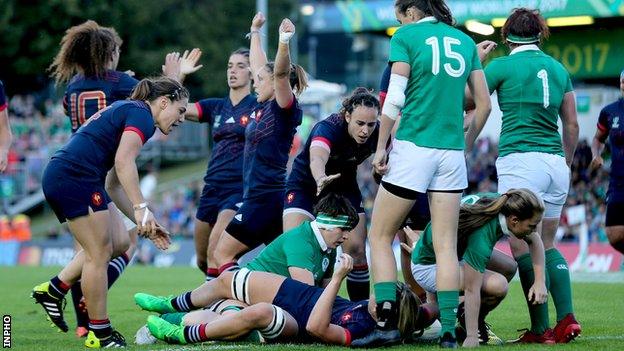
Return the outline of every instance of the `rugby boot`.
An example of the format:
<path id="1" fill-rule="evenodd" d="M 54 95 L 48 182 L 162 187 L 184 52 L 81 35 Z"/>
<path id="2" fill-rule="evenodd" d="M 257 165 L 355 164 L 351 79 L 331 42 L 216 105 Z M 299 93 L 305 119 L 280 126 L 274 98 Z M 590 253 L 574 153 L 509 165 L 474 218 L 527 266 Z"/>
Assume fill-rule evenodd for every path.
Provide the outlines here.
<path id="1" fill-rule="evenodd" d="M 49 281 L 34 287 L 30 296 L 35 300 L 35 303 L 40 304 L 43 308 L 47 315 L 47 319 L 51 321 L 61 332 L 68 332 L 68 327 L 63 317 L 63 313 L 66 303 L 65 298 L 60 299 L 53 296 L 49 293 L 50 285 Z"/>

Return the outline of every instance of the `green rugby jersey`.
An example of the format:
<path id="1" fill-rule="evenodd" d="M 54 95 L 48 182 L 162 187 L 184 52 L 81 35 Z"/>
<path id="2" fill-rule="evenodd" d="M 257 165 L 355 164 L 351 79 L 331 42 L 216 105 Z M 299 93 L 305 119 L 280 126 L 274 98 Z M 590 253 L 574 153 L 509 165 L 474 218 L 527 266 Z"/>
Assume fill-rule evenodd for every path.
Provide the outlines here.
<path id="1" fill-rule="evenodd" d="M 464 150 L 463 113 L 465 85 L 472 71 L 482 69 L 474 41 L 461 31 L 430 16 L 417 22 L 401 26 L 391 39 L 390 62 L 404 62 L 410 64 L 411 70 L 405 94 L 406 98 L 399 127 L 396 135 L 396 139 L 409 141 L 421 147 Z"/>
<path id="2" fill-rule="evenodd" d="M 496 243 L 503 235 L 503 231 L 500 224 L 500 217 L 498 216 L 489 221 L 484 225 L 470 234 L 465 247 L 458 247 L 458 257 L 476 270 L 482 273 L 484 272 Z M 412 253 L 411 261 L 415 264 L 427 265 L 436 264 L 435 254 L 433 248 L 431 224 L 429 223 L 425 229 Z M 466 196 L 462 199 L 462 203 L 467 203 L 471 204 L 475 202 L 480 198 L 486 196 L 500 196 L 492 192 Z"/>
<path id="3" fill-rule="evenodd" d="M 535 45 L 524 45 L 513 50 L 510 55 L 492 60 L 485 69 L 485 73 L 490 93 L 497 91 L 499 105 L 503 113 L 501 132 L 499 143 L 499 156 L 504 156 L 511 153 L 526 152 L 540 152 L 564 156 L 561 137 L 558 131 L 557 121 L 559 117 L 559 112 L 565 93 L 573 91 L 572 85 L 569 74 L 563 65 L 550 56 L 544 53 Z"/>
<path id="4" fill-rule="evenodd" d="M 319 239 L 313 230 L 311 222 L 306 221 L 300 225 L 280 235 L 266 247 L 265 247 L 257 257 L 245 266 L 251 270 L 273 273 L 290 278 L 289 267 L 295 267 L 305 269 L 312 272 L 316 286 L 320 286 L 324 278 L 330 278 L 331 276 L 336 259 L 336 250 L 328 249 L 319 233 Z"/>

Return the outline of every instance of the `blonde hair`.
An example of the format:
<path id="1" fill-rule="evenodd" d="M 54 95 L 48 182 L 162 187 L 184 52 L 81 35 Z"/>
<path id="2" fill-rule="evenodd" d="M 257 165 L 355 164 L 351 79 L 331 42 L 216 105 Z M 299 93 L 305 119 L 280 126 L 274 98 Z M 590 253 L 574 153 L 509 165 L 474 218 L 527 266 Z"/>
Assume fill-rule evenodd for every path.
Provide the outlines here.
<path id="1" fill-rule="evenodd" d="M 399 313 L 398 316 L 398 329 L 402 337 L 406 338 L 419 329 L 418 322 L 421 302 L 418 297 L 408 286 L 401 282 L 397 282 L 397 297 Z"/>

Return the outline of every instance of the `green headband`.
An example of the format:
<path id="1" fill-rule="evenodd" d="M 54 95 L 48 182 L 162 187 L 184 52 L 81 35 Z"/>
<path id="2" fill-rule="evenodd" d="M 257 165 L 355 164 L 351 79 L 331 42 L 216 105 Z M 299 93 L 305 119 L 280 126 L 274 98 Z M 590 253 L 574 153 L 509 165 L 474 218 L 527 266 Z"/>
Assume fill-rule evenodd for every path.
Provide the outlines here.
<path id="1" fill-rule="evenodd" d="M 325 213 L 319 212 L 316 217 L 316 222 L 319 228 L 327 229 L 342 228 L 349 228 L 350 221 L 349 216 L 345 215 L 341 215 L 333 217 Z"/>
<path id="2" fill-rule="evenodd" d="M 535 36 L 525 37 L 523 37 L 511 34 L 508 34 L 506 38 L 507 41 L 512 43 L 519 44 L 529 44 L 539 42 L 540 38 L 539 34 Z"/>

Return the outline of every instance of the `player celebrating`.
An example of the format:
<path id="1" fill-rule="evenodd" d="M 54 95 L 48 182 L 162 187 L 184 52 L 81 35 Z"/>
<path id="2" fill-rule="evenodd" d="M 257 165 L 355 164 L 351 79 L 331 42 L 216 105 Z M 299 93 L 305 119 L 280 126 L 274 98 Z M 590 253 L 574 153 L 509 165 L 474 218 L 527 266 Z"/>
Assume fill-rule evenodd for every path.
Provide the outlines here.
<path id="1" fill-rule="evenodd" d="M 169 134 L 173 128 L 183 121 L 189 92 L 177 82 L 169 78 L 143 79 L 132 92 L 130 101 L 118 101 L 91 117 L 70 140 L 66 145 L 54 154 L 44 173 L 42 185 L 46 199 L 61 222 L 67 221 L 72 234 L 83 248 L 57 276 L 33 289 L 32 296 L 44 309 L 53 323 L 65 333 L 68 329 L 63 317 L 63 300 L 70 287 L 80 278 L 89 314 L 89 332 L 85 345 L 93 348 L 126 346 L 123 336 L 112 329 L 107 313 L 107 266 L 110 259 L 120 255 L 128 248 L 129 240 L 117 207 L 137 224 L 139 233 L 150 237 L 159 248 L 166 249 L 169 244 L 168 234 L 157 222 L 140 192 L 135 161 L 143 144 L 154 134 L 156 125 L 164 134 Z M 127 196 L 113 204 L 104 186 L 107 173 L 114 168 L 114 180 Z"/>
<path id="2" fill-rule="evenodd" d="M 0 81 L 0 172 L 4 172 L 7 166 L 7 162 L 9 149 L 12 141 L 12 135 L 8 117 L 8 103 L 4 88 L 2 81 Z"/>
<path id="3" fill-rule="evenodd" d="M 222 98 L 207 98 L 187 106 L 186 119 L 211 124 L 214 144 L 204 180 L 205 184 L 200 199 L 196 215 L 194 239 L 198 266 L 206 276 L 206 281 L 218 277 L 218 268 L 214 258 L 214 249 L 221 234 L 234 216 L 243 198 L 243 154 L 245 143 L 245 129 L 257 104 L 255 96 L 251 94 L 251 76 L 249 70 L 249 49 L 238 49 L 230 54 L 226 72 L 229 89 L 229 96 Z M 196 60 L 189 65 L 194 68 Z"/>
<path id="4" fill-rule="evenodd" d="M 243 203 L 219 239 L 214 252 L 216 262 L 220 266 L 219 271 L 237 268 L 236 259 L 242 254 L 263 243 L 268 243 L 282 232 L 282 217 L 284 189 L 288 156 L 296 128 L 302 122 L 302 112 L 294 93 L 301 94 L 306 86 L 305 71 L 299 66 L 291 65 L 288 42 L 295 32 L 295 27 L 290 20 L 284 18 L 279 29 L 279 42 L 275 62 L 267 63 L 266 56 L 261 47 L 260 30 L 265 21 L 264 14 L 258 13 L 253 19 L 251 29 L 250 64 L 259 105 L 252 114 L 246 130 L 245 141 L 243 182 L 244 186 Z"/>
<path id="5" fill-rule="evenodd" d="M 489 115 L 490 102 L 475 43 L 471 38 L 451 26 L 453 21 L 450 11 L 444 1 L 396 0 L 395 12 L 401 25 L 391 40 L 390 60 L 392 64 L 392 73 L 385 103 L 382 112 L 379 140 L 373 164 L 378 173 L 385 174 L 375 200 L 370 231 L 371 256 L 375 283 L 374 287 L 377 303 L 378 329 L 366 338 L 353 342 L 358 346 L 379 346 L 400 342 L 401 336 L 397 330 L 395 293 L 396 271 L 391 245 L 393 238 L 420 193 L 428 193 L 431 213 L 433 237 L 436 258 L 440 265 L 437 276 L 438 297 L 442 327 L 441 346 L 454 347 L 455 310 L 458 304 L 459 270 L 456 249 L 457 222 L 461 192 L 467 187 L 467 176 L 463 149 L 471 147 Z M 465 138 L 463 132 L 463 94 L 467 82 L 476 100 L 476 116 Z M 402 116 L 387 164 L 385 150 L 392 128 L 400 111 Z"/>
<path id="6" fill-rule="evenodd" d="M 569 165 L 572 161 L 579 134 L 577 119 L 575 97 L 569 75 L 563 65 L 540 50 L 538 44 L 550 34 L 544 20 L 537 10 L 519 8 L 512 12 L 501 31 L 502 38 L 511 49 L 511 55 L 495 59 L 486 67 L 485 72 L 490 92 L 497 91 L 499 104 L 503 113 L 498 157 L 496 164 L 498 179 L 498 193 L 505 193 L 511 188 L 523 187 L 531 190 L 545 202 L 545 211 L 542 223 L 538 228 L 545 246 L 546 272 L 532 264 L 527 243 L 510 236 L 509 241 L 514 257 L 518 263 L 520 279 L 526 296 L 534 281 L 543 280 L 543 275 L 548 274 L 549 286 L 557 312 L 557 324 L 554 330 L 555 341 L 562 343 L 568 342 L 581 333 L 581 327 L 574 317 L 568 264 L 554 245 L 555 235 L 559 222 L 560 215 L 568 193 L 570 177 Z M 531 343 L 551 343 L 554 336 L 549 329 L 548 304 L 533 304 L 527 300 L 531 317 L 531 329 L 522 335 L 517 341 Z M 563 143 L 558 131 L 557 121 L 560 115 L 563 126 Z"/>
<path id="7" fill-rule="evenodd" d="M 594 170 L 599 168 L 604 164 L 601 155 L 608 137 L 609 143 L 611 154 L 611 165 L 609 187 L 607 196 L 606 229 L 606 233 L 610 243 L 617 250 L 624 254 L 624 220 L 621 215 L 624 211 L 624 93 L 624 70 L 620 75 L 620 90 L 623 96 L 617 101 L 608 105 L 601 110 L 597 125 L 597 130 L 593 140 L 592 147 L 593 160 L 589 168 Z"/>
<path id="8" fill-rule="evenodd" d="M 332 192 L 346 196 L 357 210 L 360 218 L 358 225 L 343 244 L 343 250 L 354 258 L 354 268 L 347 278 L 347 288 L 350 298 L 354 301 L 367 299 L 369 295 L 369 276 L 365 250 L 366 234 L 366 220 L 364 210 L 361 204 L 362 198 L 357 181 L 357 166 L 369 157 L 374 151 L 378 139 L 377 118 L 380 109 L 378 100 L 365 88 L 358 88 L 342 102 L 342 108 L 339 113 L 332 115 L 316 124 L 313 128 L 303 150 L 295 159 L 292 170 L 287 181 L 283 221 L 285 230 L 298 226 L 305 220 L 313 220 L 312 209 L 321 195 Z"/>

